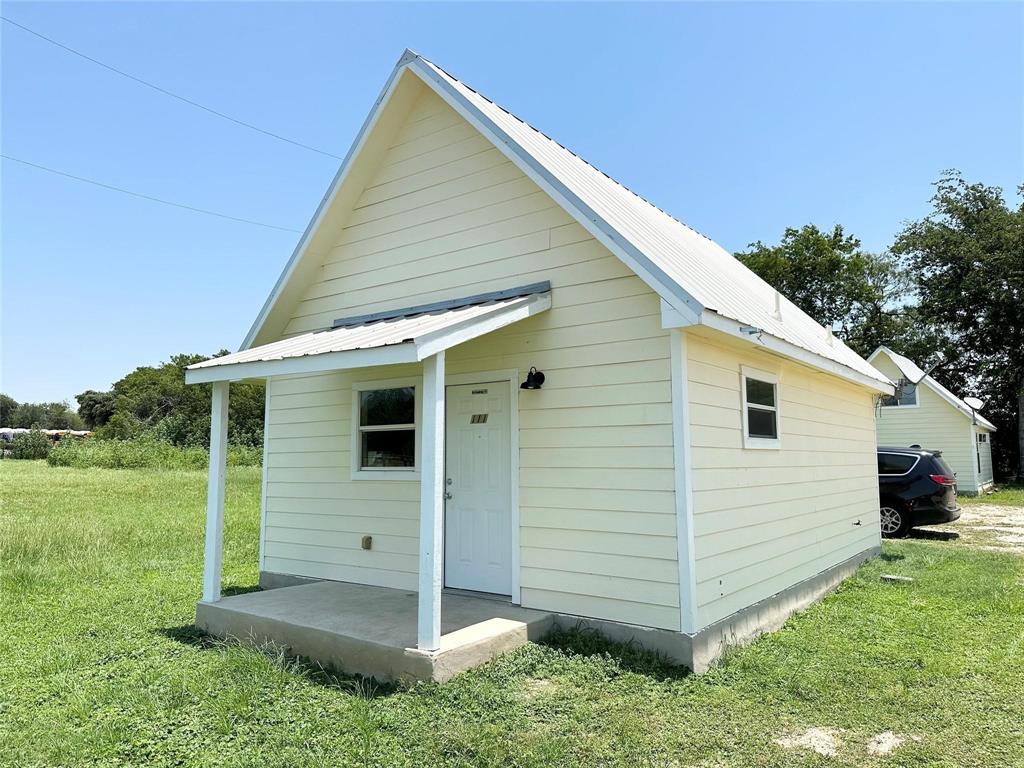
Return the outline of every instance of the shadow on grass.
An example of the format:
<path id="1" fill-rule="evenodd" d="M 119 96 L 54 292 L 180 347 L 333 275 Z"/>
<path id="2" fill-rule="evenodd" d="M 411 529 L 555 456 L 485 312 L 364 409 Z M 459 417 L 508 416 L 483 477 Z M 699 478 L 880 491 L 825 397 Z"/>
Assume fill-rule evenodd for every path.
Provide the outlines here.
<path id="1" fill-rule="evenodd" d="M 602 656 L 612 659 L 621 670 L 647 676 L 661 681 L 682 679 L 692 674 L 688 668 L 675 663 L 664 654 L 645 649 L 633 640 L 624 643 L 611 640 L 596 629 L 578 625 L 571 627 L 557 626 L 540 640 L 540 644 L 557 650 L 567 654 L 585 656 Z"/>
<path id="2" fill-rule="evenodd" d="M 886 562 L 892 562 L 901 560 L 905 559 L 905 555 L 901 553 L 884 551 L 879 555 L 879 559 Z"/>
<path id="3" fill-rule="evenodd" d="M 948 542 L 957 540 L 961 537 L 959 533 L 952 531 L 924 529 L 916 528 L 909 531 L 907 538 L 919 540 L 937 541 Z"/>
<path id="4" fill-rule="evenodd" d="M 222 589 L 222 597 L 226 597 L 263 591 L 259 585 L 248 585 L 244 586 L 238 585 L 233 586 L 227 586 Z"/>
<path id="5" fill-rule="evenodd" d="M 244 642 L 237 638 L 221 639 L 208 634 L 192 624 L 156 629 L 156 633 L 176 642 L 205 651 L 222 651 L 234 648 L 242 648 L 258 654 L 287 672 L 303 678 L 317 685 L 366 699 L 383 698 L 405 690 L 407 686 L 357 674 L 353 675 L 326 667 L 312 659 L 290 653 L 289 648 L 267 641 L 260 641 L 254 638 Z"/>

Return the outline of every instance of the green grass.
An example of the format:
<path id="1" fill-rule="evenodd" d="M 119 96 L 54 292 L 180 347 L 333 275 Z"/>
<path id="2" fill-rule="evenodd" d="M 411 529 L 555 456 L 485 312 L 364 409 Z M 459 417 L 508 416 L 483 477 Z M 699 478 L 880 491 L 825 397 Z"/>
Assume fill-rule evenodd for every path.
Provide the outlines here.
<path id="1" fill-rule="evenodd" d="M 1005 484 L 1001 483 L 996 485 L 994 492 L 977 496 L 958 496 L 959 501 L 963 505 L 970 506 L 982 504 L 990 504 L 1004 506 L 1015 506 L 1024 507 L 1024 483 Z"/>
<path id="2" fill-rule="evenodd" d="M 205 475 L 195 471 L 77 469 L 7 461 L 0 463 L 0 764 L 7 766 L 432 766 L 533 765 L 642 766 L 1024 766 L 1024 557 L 973 550 L 959 542 L 905 541 L 894 543 L 832 596 L 753 645 L 733 652 L 719 667 L 701 678 L 688 676 L 635 649 L 610 645 L 590 634 L 569 632 L 544 645 L 532 644 L 444 685 L 384 688 L 322 672 L 273 652 L 209 642 L 191 628 L 200 585 Z M 224 574 L 228 589 L 244 589 L 256 583 L 259 468 L 243 467 L 229 471 Z M 776 738 L 812 727 L 837 729 L 840 750 L 834 759 L 776 745 Z M 890 729 L 908 740 L 887 756 L 868 755 L 865 746 L 870 737 Z M 914 576 L 909 586 L 880 583 L 881 572 Z"/>

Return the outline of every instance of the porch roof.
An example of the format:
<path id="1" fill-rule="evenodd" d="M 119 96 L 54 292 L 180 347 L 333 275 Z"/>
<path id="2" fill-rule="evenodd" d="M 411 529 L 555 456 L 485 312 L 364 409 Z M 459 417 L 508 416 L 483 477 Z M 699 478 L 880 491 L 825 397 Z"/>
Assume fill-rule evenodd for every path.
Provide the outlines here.
<path id="1" fill-rule="evenodd" d="M 550 283 L 538 283 L 533 285 L 426 305 L 338 320 L 333 329 L 308 333 L 193 364 L 186 369 L 186 383 L 197 383 L 315 372 L 420 361 L 432 355 L 543 311 L 550 307 Z"/>

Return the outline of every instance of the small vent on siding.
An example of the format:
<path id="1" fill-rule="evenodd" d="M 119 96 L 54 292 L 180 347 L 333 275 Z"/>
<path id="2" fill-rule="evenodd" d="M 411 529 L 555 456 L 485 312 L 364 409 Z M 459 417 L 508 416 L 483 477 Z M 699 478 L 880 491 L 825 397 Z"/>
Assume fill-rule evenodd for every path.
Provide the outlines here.
<path id="1" fill-rule="evenodd" d="M 485 414 L 473 414 L 471 417 L 471 424 L 481 424 L 486 423 L 488 418 L 488 414 L 484 413 Z"/>

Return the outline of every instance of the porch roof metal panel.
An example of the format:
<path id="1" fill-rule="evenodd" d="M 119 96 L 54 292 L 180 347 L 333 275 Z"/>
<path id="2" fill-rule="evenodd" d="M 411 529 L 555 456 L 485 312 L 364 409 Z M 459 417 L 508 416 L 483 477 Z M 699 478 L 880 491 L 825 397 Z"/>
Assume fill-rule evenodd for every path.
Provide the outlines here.
<path id="1" fill-rule="evenodd" d="M 529 159 L 554 178 L 669 280 L 678 294 L 694 298 L 707 311 L 755 328 L 888 386 L 890 381 L 860 356 L 712 240 L 667 214 L 550 138 L 419 55 L 410 64 L 420 65 L 454 91 L 455 95 L 526 154 Z"/>
<path id="2" fill-rule="evenodd" d="M 332 370 L 418 361 L 438 352 L 531 316 L 551 307 L 549 285 L 545 283 L 500 293 L 517 293 L 509 298 L 489 298 L 490 294 L 387 313 L 384 319 L 371 318 L 362 322 L 338 321 L 346 324 L 333 329 L 307 333 L 193 364 L 186 369 L 186 383 L 195 383 Z"/>

